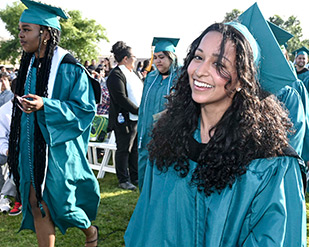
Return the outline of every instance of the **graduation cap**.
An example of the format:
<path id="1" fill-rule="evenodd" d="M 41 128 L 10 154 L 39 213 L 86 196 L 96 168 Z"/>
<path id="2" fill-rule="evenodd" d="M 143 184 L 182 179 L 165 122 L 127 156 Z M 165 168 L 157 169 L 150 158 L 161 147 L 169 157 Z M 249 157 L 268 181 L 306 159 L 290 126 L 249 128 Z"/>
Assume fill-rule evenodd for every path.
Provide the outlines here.
<path id="1" fill-rule="evenodd" d="M 152 46 L 155 46 L 155 50 L 154 51 L 155 53 L 163 51 L 168 51 L 175 52 L 175 48 L 177 45 L 180 39 L 178 38 L 172 38 L 158 37 L 154 37 L 152 44 Z"/>
<path id="2" fill-rule="evenodd" d="M 61 17 L 67 20 L 69 16 L 60 8 L 49 5 L 34 1 L 30 0 L 21 0 L 22 3 L 28 7 L 28 9 L 25 9 L 22 14 L 20 18 L 20 22 L 29 23 L 46 26 L 54 28 L 61 30 L 59 20 L 58 22 L 58 17 Z"/>
<path id="3" fill-rule="evenodd" d="M 278 44 L 274 35 L 269 25 L 263 16 L 256 2 L 243 13 L 238 17 L 238 21 L 247 28 L 254 38 L 260 49 L 260 60 L 258 66 L 258 74 L 260 83 L 263 89 L 272 93 L 275 93 L 285 86 L 291 84 L 297 80 L 296 75 L 292 71 Z M 255 46 L 252 41 L 248 40 L 252 46 L 250 47 Z M 232 23 L 226 23 L 235 27 L 235 25 L 232 21 Z M 245 33 L 244 36 L 247 38 Z M 243 31 L 237 29 L 241 32 Z"/>
<path id="4" fill-rule="evenodd" d="M 267 22 L 273 33 L 276 39 L 280 46 L 283 45 L 286 47 L 287 47 L 287 41 L 291 39 L 291 38 L 295 36 L 280 27 L 269 21 L 267 21 Z"/>
<path id="5" fill-rule="evenodd" d="M 295 57 L 295 58 L 299 55 L 305 55 L 305 54 L 309 55 L 309 50 L 304 46 L 302 46 L 302 47 L 292 52 L 293 55 L 294 53 Z"/>

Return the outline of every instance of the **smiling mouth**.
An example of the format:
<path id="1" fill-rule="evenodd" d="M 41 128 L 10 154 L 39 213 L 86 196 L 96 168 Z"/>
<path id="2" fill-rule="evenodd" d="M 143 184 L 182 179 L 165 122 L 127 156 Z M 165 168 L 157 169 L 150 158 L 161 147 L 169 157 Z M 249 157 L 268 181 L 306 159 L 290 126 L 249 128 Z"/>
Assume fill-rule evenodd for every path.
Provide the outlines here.
<path id="1" fill-rule="evenodd" d="M 196 80 L 194 80 L 194 85 L 201 88 L 214 88 L 214 86 L 203 82 L 200 82 Z"/>

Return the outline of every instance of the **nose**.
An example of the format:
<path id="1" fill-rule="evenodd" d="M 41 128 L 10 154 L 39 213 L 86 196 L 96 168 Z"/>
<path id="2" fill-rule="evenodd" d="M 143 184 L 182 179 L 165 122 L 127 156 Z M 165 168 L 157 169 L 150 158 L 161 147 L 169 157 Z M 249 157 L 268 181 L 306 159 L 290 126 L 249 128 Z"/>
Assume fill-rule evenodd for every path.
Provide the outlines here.
<path id="1" fill-rule="evenodd" d="M 18 34 L 19 39 L 20 38 L 24 37 L 24 35 L 21 29 Z"/>
<path id="2" fill-rule="evenodd" d="M 195 73 L 198 77 L 207 76 L 209 75 L 209 70 L 210 66 L 209 62 L 205 61 L 203 61 L 203 62 L 199 64 L 200 65 L 196 67 L 198 68 L 196 68 Z"/>

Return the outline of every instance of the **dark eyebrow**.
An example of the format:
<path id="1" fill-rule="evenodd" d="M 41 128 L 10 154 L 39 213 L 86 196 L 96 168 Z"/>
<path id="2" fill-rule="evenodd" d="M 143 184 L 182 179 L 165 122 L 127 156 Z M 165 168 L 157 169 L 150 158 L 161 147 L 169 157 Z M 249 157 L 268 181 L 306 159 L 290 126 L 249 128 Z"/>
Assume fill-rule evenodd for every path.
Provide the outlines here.
<path id="1" fill-rule="evenodd" d="M 233 63 L 228 59 L 228 58 L 223 55 L 222 58 L 223 59 L 225 60 L 231 64 Z M 203 53 L 204 52 L 203 49 L 199 48 L 198 47 L 196 51 L 198 51 Z M 220 54 L 214 53 L 211 55 L 218 58 L 220 56 L 218 55 Z"/>
<path id="2" fill-rule="evenodd" d="M 28 24 L 23 24 L 22 26 L 23 28 L 28 27 L 30 27 L 30 25 Z"/>

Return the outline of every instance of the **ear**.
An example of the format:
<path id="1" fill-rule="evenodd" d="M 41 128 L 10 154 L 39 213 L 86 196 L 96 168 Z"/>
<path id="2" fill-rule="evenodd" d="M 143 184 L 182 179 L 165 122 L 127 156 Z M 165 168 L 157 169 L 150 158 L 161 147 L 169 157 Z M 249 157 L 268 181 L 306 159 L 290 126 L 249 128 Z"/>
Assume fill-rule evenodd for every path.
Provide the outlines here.
<path id="1" fill-rule="evenodd" d="M 44 30 L 43 35 L 42 37 L 44 38 L 42 39 L 47 41 L 50 40 L 51 36 L 49 31 L 48 30 Z"/>

